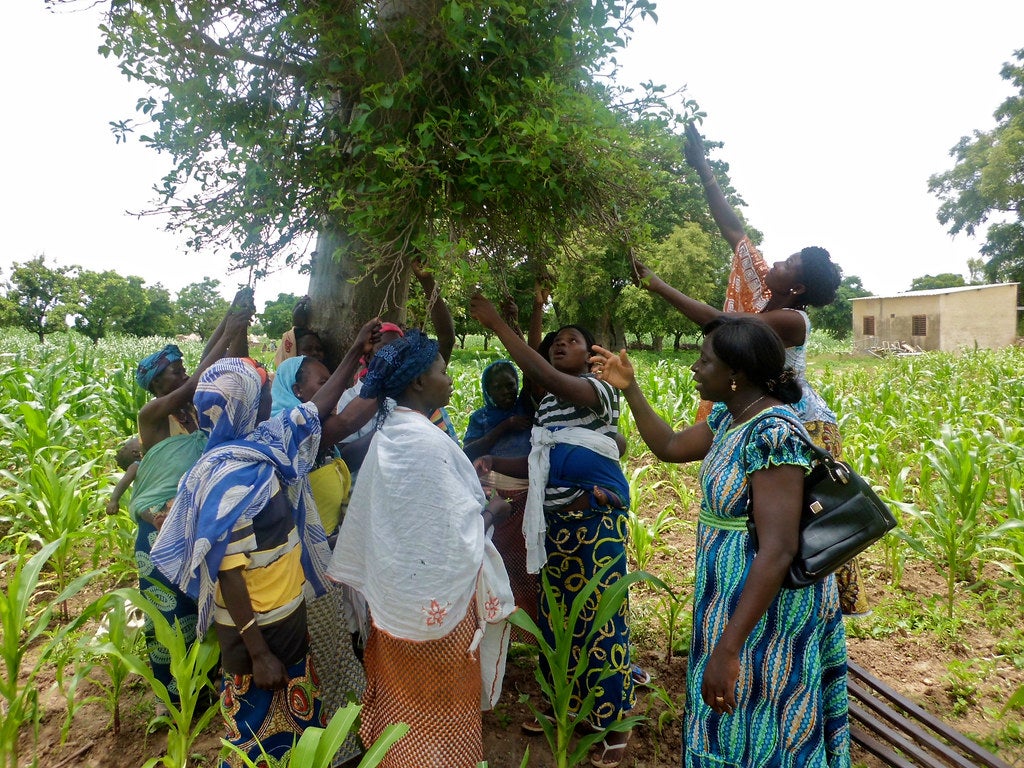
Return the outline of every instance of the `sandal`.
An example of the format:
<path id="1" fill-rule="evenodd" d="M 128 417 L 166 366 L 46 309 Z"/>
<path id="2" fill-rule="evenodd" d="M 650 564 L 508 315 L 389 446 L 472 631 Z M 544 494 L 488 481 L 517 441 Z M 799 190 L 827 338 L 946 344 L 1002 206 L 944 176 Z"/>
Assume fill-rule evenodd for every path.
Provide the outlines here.
<path id="1" fill-rule="evenodd" d="M 550 714 L 542 713 L 538 717 L 525 721 L 521 725 L 521 729 L 524 734 L 533 736 L 544 734 L 544 730 L 539 718 L 542 717 L 552 724 L 554 723 L 554 719 Z"/>
<path id="2" fill-rule="evenodd" d="M 632 664 L 631 669 L 631 675 L 634 686 L 644 686 L 649 684 L 652 678 L 649 672 L 648 672 L 638 664 Z"/>
<path id="3" fill-rule="evenodd" d="M 590 761 L 595 768 L 617 768 L 623 760 L 631 731 L 615 732 L 607 735 L 598 745 L 599 752 L 595 752 Z M 622 738 L 622 742 L 609 743 L 608 738 Z"/>

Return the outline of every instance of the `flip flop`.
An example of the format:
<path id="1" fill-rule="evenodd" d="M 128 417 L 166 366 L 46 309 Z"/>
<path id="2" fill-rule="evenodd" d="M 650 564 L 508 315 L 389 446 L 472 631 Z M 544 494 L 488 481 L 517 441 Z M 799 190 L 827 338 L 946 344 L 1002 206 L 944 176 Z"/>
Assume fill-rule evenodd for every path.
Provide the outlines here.
<path id="1" fill-rule="evenodd" d="M 650 683 L 652 678 L 650 674 L 638 664 L 633 664 L 631 668 L 631 675 L 634 686 L 644 686 Z"/>
<path id="2" fill-rule="evenodd" d="M 623 740 L 621 743 L 609 743 L 606 736 L 598 745 L 599 752 L 595 753 L 591 758 L 591 765 L 595 768 L 617 768 L 623 760 L 628 743 L 631 731 L 622 732 Z"/>

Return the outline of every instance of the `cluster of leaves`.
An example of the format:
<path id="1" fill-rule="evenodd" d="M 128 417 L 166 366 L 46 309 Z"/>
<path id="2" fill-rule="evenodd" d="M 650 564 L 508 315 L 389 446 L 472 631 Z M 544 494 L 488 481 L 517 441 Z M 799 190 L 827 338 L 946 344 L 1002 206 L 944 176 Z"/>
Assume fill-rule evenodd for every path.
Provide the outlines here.
<path id="1" fill-rule="evenodd" d="M 0 326 L 19 326 L 35 334 L 41 343 L 47 334 L 67 330 L 69 318 L 77 330 L 94 342 L 115 332 L 140 337 L 157 335 L 196 334 L 205 339 L 213 331 L 229 305 L 217 291 L 220 281 L 209 278 L 184 286 L 173 301 L 168 290 L 159 284 L 148 286 L 137 276 L 124 277 L 115 271 L 94 272 L 75 266 L 48 265 L 42 254 L 26 262 L 12 265 L 10 277 L 4 286 L 5 292 L 0 298 Z"/>
<path id="2" fill-rule="evenodd" d="M 980 252 L 987 260 L 982 269 L 988 282 L 1024 282 L 1024 48 L 1014 53 L 1015 61 L 1005 63 L 1000 73 L 1017 91 L 1003 102 L 995 112 L 996 126 L 990 131 L 974 131 L 972 136 L 962 138 L 950 152 L 956 162 L 952 169 L 929 178 L 929 191 L 937 195 L 941 202 L 937 217 L 953 236 L 961 232 L 971 235 L 987 224 L 986 242 Z"/>
<path id="3" fill-rule="evenodd" d="M 582 220 L 623 241 L 631 238 L 630 202 L 650 199 L 655 179 L 642 150 L 653 125 L 667 127 L 676 117 L 659 88 L 652 86 L 635 97 L 606 84 L 614 71 L 614 52 L 624 46 L 636 20 L 655 14 L 651 0 L 511 2 L 309 3 L 251 1 L 224 6 L 193 0 L 170 3 L 112 2 L 103 54 L 117 57 L 125 74 L 150 84 L 158 94 L 141 100 L 137 108 L 154 129 L 141 140 L 176 159 L 160 190 L 177 221 L 191 230 L 195 247 L 237 244 L 236 258 L 258 263 L 275 254 L 295 258 L 303 241 L 328 218 L 369 245 L 379 259 L 407 252 L 411 243 L 427 254 L 468 242 L 476 249 L 514 259 L 571 239 Z M 122 136 L 135 127 L 125 120 L 114 126 Z"/>

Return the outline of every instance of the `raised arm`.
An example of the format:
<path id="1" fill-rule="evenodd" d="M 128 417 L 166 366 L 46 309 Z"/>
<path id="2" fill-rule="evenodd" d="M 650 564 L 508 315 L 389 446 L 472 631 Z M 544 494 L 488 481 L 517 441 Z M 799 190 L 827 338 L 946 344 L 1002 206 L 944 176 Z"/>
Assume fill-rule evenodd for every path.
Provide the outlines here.
<path id="1" fill-rule="evenodd" d="M 707 160 L 704 144 L 695 125 L 691 122 L 685 129 L 686 140 L 684 154 L 687 162 L 697 173 L 701 181 L 711 213 L 723 236 L 734 250 L 739 242 L 745 237 L 745 230 L 738 216 L 727 200 L 719 185 Z"/>
<path id="2" fill-rule="evenodd" d="M 712 444 L 712 433 L 705 420 L 677 432 L 655 412 L 636 383 L 634 369 L 624 349 L 617 354 L 595 344 L 592 362 L 599 367 L 598 377 L 621 390 L 629 406 L 635 423 L 645 443 L 660 460 L 681 463 L 703 459 Z"/>
<path id="3" fill-rule="evenodd" d="M 478 293 L 472 297 L 470 305 L 470 314 L 483 325 L 493 331 L 526 377 L 546 391 L 562 399 L 585 407 L 598 408 L 600 404 L 597 392 L 591 384 L 578 376 L 559 371 L 532 348 L 504 322 L 491 302 Z"/>
<path id="4" fill-rule="evenodd" d="M 196 369 L 186 382 L 168 394 L 152 399 L 141 408 L 138 415 L 140 439 L 147 450 L 157 443 L 169 436 L 168 417 L 191 402 L 202 373 L 227 352 L 230 342 L 239 333 L 247 332 L 250 317 L 247 310 L 229 312 L 226 322 L 217 342 L 200 362 Z"/>
<path id="5" fill-rule="evenodd" d="M 639 285 L 650 292 L 662 297 L 682 314 L 702 328 L 708 323 L 722 315 L 745 315 L 759 319 L 773 329 L 780 337 L 786 347 L 802 345 L 806 340 L 806 325 L 802 315 L 798 312 L 782 309 L 758 313 L 725 312 L 688 296 L 664 281 L 648 267 L 632 256 L 634 275 Z"/>
<path id="6" fill-rule="evenodd" d="M 380 318 L 374 318 L 363 325 L 358 333 L 356 338 L 341 362 L 317 393 L 310 399 L 317 407 L 322 422 L 329 418 L 342 394 L 352 380 L 357 370 L 360 357 L 372 350 L 372 334 L 380 325 Z"/>
<path id="7" fill-rule="evenodd" d="M 535 280 L 532 310 L 530 318 L 527 339 L 528 345 L 534 349 L 538 348 L 542 340 L 543 334 L 543 328 L 544 308 L 550 296 L 550 291 L 546 275 Z"/>
<path id="8" fill-rule="evenodd" d="M 439 346 L 439 351 L 446 362 L 450 360 L 451 354 L 455 344 L 455 330 L 453 318 L 439 290 L 433 275 L 419 260 L 412 260 L 412 269 L 423 289 L 427 303 L 430 308 L 430 316 Z"/>
<path id="9" fill-rule="evenodd" d="M 660 296 L 670 303 L 679 312 L 702 328 L 711 321 L 724 314 L 721 310 L 690 297 L 668 284 L 635 256 L 630 256 L 635 277 L 640 286 L 652 293 Z"/>
<path id="10" fill-rule="evenodd" d="M 232 313 L 247 311 L 250 318 L 255 312 L 255 308 L 252 287 L 244 286 L 237 291 L 227 311 L 205 345 L 200 361 L 204 360 L 208 355 L 219 343 L 225 331 L 228 320 Z M 247 356 L 233 353 L 229 356 Z M 229 338 L 229 347 L 232 342 Z"/>

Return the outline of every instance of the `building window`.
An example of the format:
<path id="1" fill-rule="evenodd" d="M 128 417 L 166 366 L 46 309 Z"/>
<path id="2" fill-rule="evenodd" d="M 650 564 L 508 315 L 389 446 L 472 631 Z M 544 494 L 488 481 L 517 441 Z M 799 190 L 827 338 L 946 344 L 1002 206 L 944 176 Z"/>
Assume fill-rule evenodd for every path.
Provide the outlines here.
<path id="1" fill-rule="evenodd" d="M 927 336 L 927 315 L 912 315 L 912 336 Z"/>
<path id="2" fill-rule="evenodd" d="M 868 336 L 874 336 L 876 332 L 875 329 L 875 316 L 863 316 L 863 335 Z"/>

